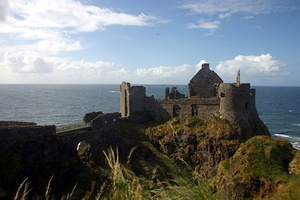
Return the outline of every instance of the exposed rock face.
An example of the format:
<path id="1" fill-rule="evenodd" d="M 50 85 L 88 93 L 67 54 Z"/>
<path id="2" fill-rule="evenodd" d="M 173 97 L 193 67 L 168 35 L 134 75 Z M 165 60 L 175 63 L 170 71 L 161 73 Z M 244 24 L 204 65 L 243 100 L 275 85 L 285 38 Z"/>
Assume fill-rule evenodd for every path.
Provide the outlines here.
<path id="1" fill-rule="evenodd" d="M 217 175 L 218 165 L 221 161 L 233 156 L 235 152 L 239 147 L 241 143 L 248 139 L 243 133 L 240 127 L 231 125 L 228 121 L 215 117 L 204 121 L 202 121 L 196 118 L 186 118 L 184 122 L 180 123 L 179 118 L 175 118 L 165 124 L 153 128 L 149 128 L 146 133 L 156 145 L 159 148 L 169 156 L 175 160 L 180 164 L 186 166 L 191 167 L 191 170 L 195 170 L 202 180 L 207 180 Z"/>
<path id="2" fill-rule="evenodd" d="M 217 190 L 224 190 L 231 199 L 251 199 L 255 197 L 263 198 L 270 194 L 273 191 L 280 185 L 288 181 L 289 175 L 289 164 L 293 159 L 295 151 L 289 141 L 284 139 L 276 139 L 274 140 L 266 136 L 257 136 L 242 144 L 233 157 L 225 160 L 220 163 L 217 176 L 216 176 L 212 185 Z"/>
<path id="3" fill-rule="evenodd" d="M 300 151 L 296 151 L 295 154 L 295 155 L 292 161 L 290 162 L 289 167 L 289 174 L 293 176 L 294 175 L 300 175 Z"/>

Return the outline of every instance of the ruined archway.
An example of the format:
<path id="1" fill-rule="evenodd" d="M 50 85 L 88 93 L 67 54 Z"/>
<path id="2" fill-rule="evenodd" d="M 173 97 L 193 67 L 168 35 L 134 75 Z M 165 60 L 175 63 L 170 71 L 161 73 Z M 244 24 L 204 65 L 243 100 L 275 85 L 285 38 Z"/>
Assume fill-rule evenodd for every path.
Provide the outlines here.
<path id="1" fill-rule="evenodd" d="M 91 166 L 93 162 L 91 150 L 91 145 L 88 141 L 84 140 L 80 141 L 77 145 L 77 149 L 76 147 L 77 153 L 79 158 L 82 163 L 87 165 L 90 166 Z"/>

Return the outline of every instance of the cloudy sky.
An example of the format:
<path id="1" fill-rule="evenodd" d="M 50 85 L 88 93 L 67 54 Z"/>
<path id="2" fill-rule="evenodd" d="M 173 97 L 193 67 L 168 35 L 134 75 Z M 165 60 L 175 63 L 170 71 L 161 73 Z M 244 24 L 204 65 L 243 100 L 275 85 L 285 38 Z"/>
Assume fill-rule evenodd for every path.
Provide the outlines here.
<path id="1" fill-rule="evenodd" d="M 261 85 L 300 86 L 300 1 L 295 0 L 119 0 L 0 0 L 0 84 L 18 83 L 33 84 L 118 84 L 123 81 L 128 81 L 134 84 L 187 84 L 192 77 L 196 73 L 203 62 L 208 62 L 213 70 L 219 74 L 225 82 L 234 82 L 237 70 L 241 68 L 241 82 L 250 82 L 254 85 Z"/>

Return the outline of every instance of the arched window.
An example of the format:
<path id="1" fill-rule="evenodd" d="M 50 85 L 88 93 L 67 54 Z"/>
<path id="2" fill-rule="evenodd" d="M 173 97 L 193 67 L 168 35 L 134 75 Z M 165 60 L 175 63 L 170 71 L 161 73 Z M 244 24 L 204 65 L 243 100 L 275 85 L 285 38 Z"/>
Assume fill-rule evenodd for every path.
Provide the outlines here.
<path id="1" fill-rule="evenodd" d="M 220 95 L 221 97 L 225 97 L 225 93 L 221 93 Z"/>
<path id="2" fill-rule="evenodd" d="M 91 146 L 89 142 L 85 140 L 81 141 L 77 144 L 77 150 L 76 148 L 78 156 L 81 162 L 85 164 L 88 164 L 93 162 L 92 159 L 92 155 L 90 151 Z"/>

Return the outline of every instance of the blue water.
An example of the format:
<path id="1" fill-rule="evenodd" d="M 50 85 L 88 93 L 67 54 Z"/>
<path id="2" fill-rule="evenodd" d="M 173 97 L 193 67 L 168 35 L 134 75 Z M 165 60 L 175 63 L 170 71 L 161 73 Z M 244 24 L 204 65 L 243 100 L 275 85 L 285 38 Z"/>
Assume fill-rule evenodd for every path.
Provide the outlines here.
<path id="1" fill-rule="evenodd" d="M 95 111 L 112 112 L 119 112 L 119 85 L 0 85 L 0 121 L 32 121 L 42 125 L 51 124 L 60 125 L 78 122 L 82 121 L 84 114 Z M 257 86 L 256 89 L 256 106 L 260 117 L 268 127 L 273 137 L 282 137 L 290 140 L 294 146 L 300 149 L 300 87 L 267 87 Z M 164 98 L 164 91 L 165 87 L 174 87 L 171 85 L 145 85 L 148 96 L 153 95 L 157 98 Z M 176 87 L 182 93 L 187 93 L 187 86 L 179 85 Z"/>

